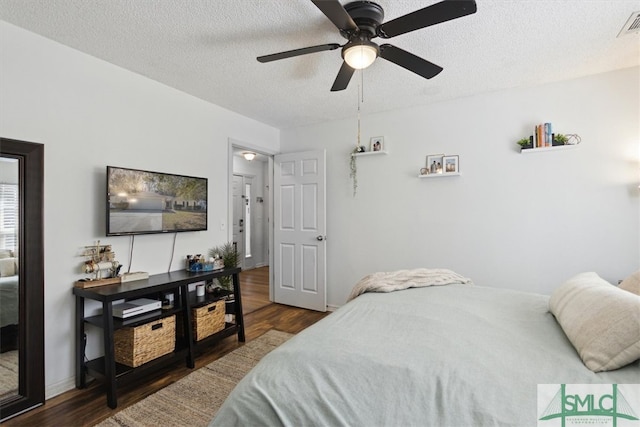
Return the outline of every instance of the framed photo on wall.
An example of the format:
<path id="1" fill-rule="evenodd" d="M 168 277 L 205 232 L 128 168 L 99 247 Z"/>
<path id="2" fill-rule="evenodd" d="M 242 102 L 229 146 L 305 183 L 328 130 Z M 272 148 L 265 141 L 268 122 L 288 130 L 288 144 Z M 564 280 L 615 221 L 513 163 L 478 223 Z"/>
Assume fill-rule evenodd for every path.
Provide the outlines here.
<path id="1" fill-rule="evenodd" d="M 429 174 L 443 173 L 443 166 L 442 168 L 443 162 L 444 154 L 436 154 L 432 155 L 428 155 L 426 164 L 427 168 Z"/>
<path id="2" fill-rule="evenodd" d="M 443 160 L 443 173 L 447 174 L 448 173 L 459 173 L 459 156 L 457 155 L 452 155 L 448 156 L 444 156 L 442 162 Z"/>
<path id="3" fill-rule="evenodd" d="M 372 137 L 370 140 L 370 151 L 374 152 L 375 151 L 383 151 L 384 149 L 384 137 L 380 136 L 376 137 Z"/>

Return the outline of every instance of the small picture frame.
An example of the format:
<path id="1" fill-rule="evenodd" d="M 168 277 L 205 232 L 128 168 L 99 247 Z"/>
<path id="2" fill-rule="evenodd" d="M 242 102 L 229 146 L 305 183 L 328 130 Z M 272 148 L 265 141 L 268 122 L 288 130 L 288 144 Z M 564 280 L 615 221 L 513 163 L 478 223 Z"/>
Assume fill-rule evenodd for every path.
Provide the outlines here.
<path id="1" fill-rule="evenodd" d="M 428 170 L 428 174 L 439 174 L 443 173 L 443 162 L 444 154 L 436 154 L 427 156 L 426 169 Z"/>
<path id="2" fill-rule="evenodd" d="M 443 168 L 443 173 L 447 174 L 448 173 L 459 173 L 459 156 L 457 155 L 451 155 L 447 156 L 444 156 L 442 160 Z"/>
<path id="3" fill-rule="evenodd" d="M 382 151 L 384 150 L 384 137 L 380 136 L 376 137 L 372 137 L 370 140 L 370 150 L 371 152 Z"/>

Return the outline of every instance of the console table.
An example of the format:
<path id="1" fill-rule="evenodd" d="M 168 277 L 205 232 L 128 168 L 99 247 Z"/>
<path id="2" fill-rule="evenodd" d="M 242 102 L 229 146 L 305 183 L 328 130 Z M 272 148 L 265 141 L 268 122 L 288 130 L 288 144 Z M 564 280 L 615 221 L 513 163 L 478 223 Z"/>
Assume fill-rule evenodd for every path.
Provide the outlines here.
<path id="1" fill-rule="evenodd" d="M 195 365 L 195 352 L 198 347 L 212 344 L 236 333 L 239 341 L 244 342 L 245 337 L 239 278 L 240 268 L 226 268 L 222 270 L 206 272 L 175 271 L 151 276 L 147 279 L 92 288 L 72 288 L 76 299 L 76 325 L 75 330 L 76 352 L 76 387 L 80 389 L 85 388 L 87 373 L 106 384 L 107 403 L 110 408 L 117 408 L 117 385 L 125 381 L 142 376 L 150 371 L 180 360 L 186 360 L 186 365 L 192 369 Z M 177 339 L 174 352 L 160 357 L 135 368 L 116 363 L 114 353 L 114 331 L 124 327 L 133 327 L 181 313 L 183 338 Z M 189 292 L 189 284 L 231 275 L 235 300 L 232 310 L 236 320 L 232 323 L 225 323 L 224 329 L 201 341 L 195 342 L 192 329 L 192 308 L 207 304 L 219 298 L 207 294 L 203 297 L 196 297 L 196 291 Z M 154 311 L 125 319 L 113 318 L 113 301 L 145 297 L 162 299 L 162 294 L 172 292 L 177 296 L 173 308 Z M 85 349 L 86 343 L 85 326 L 88 323 L 103 329 L 104 356 L 91 360 L 85 361 Z M 95 300 L 102 304 L 102 314 L 85 317 L 85 299 Z"/>

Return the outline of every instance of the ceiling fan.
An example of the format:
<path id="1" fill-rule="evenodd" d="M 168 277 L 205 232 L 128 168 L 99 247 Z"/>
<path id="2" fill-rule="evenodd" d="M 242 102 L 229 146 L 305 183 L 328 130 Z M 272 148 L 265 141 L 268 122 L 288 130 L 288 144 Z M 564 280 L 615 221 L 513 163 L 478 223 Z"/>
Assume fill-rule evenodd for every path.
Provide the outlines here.
<path id="1" fill-rule="evenodd" d="M 292 50 L 258 57 L 257 60 L 262 63 L 318 52 L 342 48 L 343 63 L 330 91 L 338 91 L 346 89 L 355 70 L 365 68 L 372 64 L 378 56 L 396 64 L 427 79 L 434 77 L 441 72 L 443 68 L 395 46 L 388 44 L 378 45 L 370 41 L 376 37 L 386 39 L 430 26 L 475 13 L 477 9 L 475 0 L 445 0 L 384 23 L 384 9 L 373 1 L 359 0 L 343 5 L 337 0 L 311 0 L 339 30 L 341 35 L 349 41 L 343 45 L 332 43 Z"/>

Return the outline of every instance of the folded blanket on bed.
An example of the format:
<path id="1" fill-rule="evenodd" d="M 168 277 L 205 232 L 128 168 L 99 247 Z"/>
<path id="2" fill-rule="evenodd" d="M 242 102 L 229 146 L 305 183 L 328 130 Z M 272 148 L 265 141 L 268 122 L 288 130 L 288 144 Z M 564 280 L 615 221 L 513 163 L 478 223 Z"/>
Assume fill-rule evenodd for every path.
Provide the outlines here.
<path id="1" fill-rule="evenodd" d="M 366 292 L 389 292 L 417 287 L 435 286 L 453 284 L 473 284 L 471 280 L 447 269 L 434 269 L 418 268 L 420 269 L 400 270 L 392 272 L 379 272 L 368 275 L 361 279 L 354 287 L 347 301 L 349 301 Z"/>

